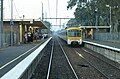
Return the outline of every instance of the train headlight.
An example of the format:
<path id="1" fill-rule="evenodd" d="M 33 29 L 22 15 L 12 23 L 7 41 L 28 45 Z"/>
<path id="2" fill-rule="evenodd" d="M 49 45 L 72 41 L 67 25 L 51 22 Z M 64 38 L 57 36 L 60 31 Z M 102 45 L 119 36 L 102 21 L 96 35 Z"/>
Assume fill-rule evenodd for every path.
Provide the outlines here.
<path id="1" fill-rule="evenodd" d="M 71 44 L 71 42 L 69 38 L 67 42 L 69 44 Z"/>
<path id="2" fill-rule="evenodd" d="M 79 44 L 82 44 L 82 39 L 80 39 L 79 42 Z"/>

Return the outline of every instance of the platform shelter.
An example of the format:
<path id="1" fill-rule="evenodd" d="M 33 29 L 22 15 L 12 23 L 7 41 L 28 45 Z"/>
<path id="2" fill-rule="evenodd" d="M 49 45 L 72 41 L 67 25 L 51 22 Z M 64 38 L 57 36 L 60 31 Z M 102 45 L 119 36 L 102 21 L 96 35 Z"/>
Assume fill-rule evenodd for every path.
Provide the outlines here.
<path id="1" fill-rule="evenodd" d="M 15 19 L 13 20 L 12 31 L 11 28 L 11 24 L 10 26 L 11 22 L 10 19 L 4 19 L 3 24 L 3 45 L 10 45 L 11 43 L 11 35 L 13 38 L 13 44 L 16 44 L 23 43 L 24 39 L 24 35 L 25 31 L 30 31 L 28 30 L 32 31 L 33 34 L 36 30 L 40 31 L 42 29 L 48 29 L 46 25 L 41 21 L 38 19 L 23 19 L 25 20 L 21 19 L 23 20 L 19 19 Z"/>

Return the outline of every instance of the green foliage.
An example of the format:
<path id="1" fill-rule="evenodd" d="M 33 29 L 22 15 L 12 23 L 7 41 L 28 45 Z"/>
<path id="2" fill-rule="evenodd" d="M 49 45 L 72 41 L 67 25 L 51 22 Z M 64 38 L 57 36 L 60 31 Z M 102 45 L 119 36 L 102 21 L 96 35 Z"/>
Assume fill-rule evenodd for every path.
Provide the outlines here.
<path id="1" fill-rule="evenodd" d="M 113 26 L 118 22 L 116 21 L 120 20 L 120 0 L 70 0 L 68 3 L 67 9 L 71 9 L 76 5 L 77 7 L 74 13 L 75 17 L 75 18 L 79 24 L 84 25 L 95 25 L 96 23 L 96 18 L 97 20 L 97 25 L 110 25 L 110 6 L 111 8 L 111 15 L 112 21 L 111 19 L 112 23 L 112 25 L 115 29 L 117 26 Z M 107 6 L 105 5 L 109 5 L 109 7 Z"/>
<path id="2" fill-rule="evenodd" d="M 72 9 L 72 7 L 76 5 L 77 0 L 72 0 L 68 1 L 68 4 L 67 9 Z"/>
<path id="3" fill-rule="evenodd" d="M 78 21 L 77 23 L 76 19 L 70 19 L 66 25 L 68 27 L 78 26 Z"/>
<path id="4" fill-rule="evenodd" d="M 44 21 L 44 23 L 49 29 L 51 26 L 51 25 L 48 21 Z"/>

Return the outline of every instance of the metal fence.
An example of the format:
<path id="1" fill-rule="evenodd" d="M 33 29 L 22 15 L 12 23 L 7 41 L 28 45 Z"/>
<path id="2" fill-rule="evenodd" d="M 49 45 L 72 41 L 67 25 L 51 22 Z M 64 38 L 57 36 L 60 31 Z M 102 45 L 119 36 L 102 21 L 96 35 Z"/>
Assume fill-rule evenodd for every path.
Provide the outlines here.
<path id="1" fill-rule="evenodd" d="M 111 40 L 120 41 L 120 33 L 96 33 L 95 35 L 94 33 L 94 38 L 95 40 L 104 41 L 110 41 Z"/>

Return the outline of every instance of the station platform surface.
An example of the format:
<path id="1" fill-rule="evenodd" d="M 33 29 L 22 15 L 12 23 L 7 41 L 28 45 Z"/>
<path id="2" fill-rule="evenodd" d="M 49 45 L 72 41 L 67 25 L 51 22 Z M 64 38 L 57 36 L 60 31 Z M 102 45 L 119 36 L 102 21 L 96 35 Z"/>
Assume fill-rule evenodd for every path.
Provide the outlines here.
<path id="1" fill-rule="evenodd" d="M 45 41 L 47 39 L 42 39 L 44 40 L 39 40 L 29 43 L 25 44 L 21 44 L 12 46 L 8 46 L 6 47 L 0 48 L 0 78 L 7 72 L 12 68 L 18 63 L 26 57 L 32 52 L 30 51 L 34 51 L 34 49 L 35 49 Z"/>
<path id="2" fill-rule="evenodd" d="M 109 46 L 111 47 L 120 49 L 120 40 L 116 40 L 115 42 L 115 40 L 103 41 L 95 40 L 89 39 L 85 39 L 85 41 L 87 41 L 99 44 Z"/>
<path id="3" fill-rule="evenodd" d="M 16 52 L 16 53 L 19 52 L 24 52 L 39 44 L 41 41 L 36 41 L 38 42 L 33 42 L 25 44 L 14 45 L 12 46 L 8 46 L 0 48 L 0 56 L 5 53 L 8 54 L 6 53 L 11 54 L 12 54 Z"/>

